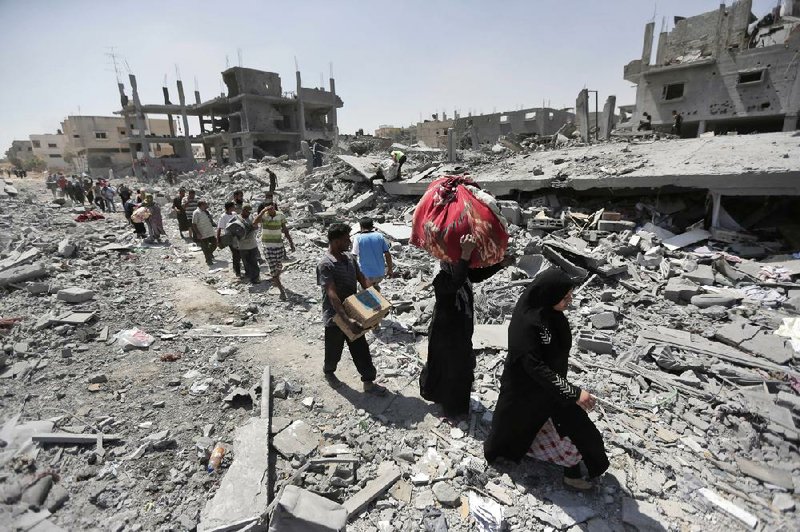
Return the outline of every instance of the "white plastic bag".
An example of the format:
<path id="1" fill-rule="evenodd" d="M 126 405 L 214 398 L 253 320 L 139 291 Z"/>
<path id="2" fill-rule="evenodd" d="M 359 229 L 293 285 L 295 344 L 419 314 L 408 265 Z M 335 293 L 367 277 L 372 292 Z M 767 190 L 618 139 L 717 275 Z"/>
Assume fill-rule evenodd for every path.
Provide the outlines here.
<path id="1" fill-rule="evenodd" d="M 155 338 L 142 330 L 135 327 L 134 329 L 122 330 L 115 336 L 120 345 L 125 349 L 136 348 L 148 348 L 155 340 Z"/>

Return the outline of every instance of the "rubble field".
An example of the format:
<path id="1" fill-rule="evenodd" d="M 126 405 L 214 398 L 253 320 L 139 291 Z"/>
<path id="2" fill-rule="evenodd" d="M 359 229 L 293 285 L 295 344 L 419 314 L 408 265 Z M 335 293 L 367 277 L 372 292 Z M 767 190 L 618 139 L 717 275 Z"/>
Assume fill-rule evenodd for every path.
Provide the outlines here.
<path id="1" fill-rule="evenodd" d="M 800 255 L 790 233 L 780 229 L 774 217 L 783 207 L 733 202 L 721 218 L 729 229 L 706 231 L 702 193 L 617 197 L 577 197 L 559 189 L 500 201 L 517 263 L 475 287 L 477 368 L 469 420 L 454 428 L 441 421 L 439 408 L 419 398 L 418 376 L 426 355 L 425 337 L 433 306 L 434 259 L 407 244 L 415 199 L 392 197 L 365 180 L 354 159 L 335 157 L 307 174 L 304 161 L 271 158 L 181 175 L 180 183 L 208 200 L 215 220 L 235 189 L 244 189 L 246 202 L 259 203 L 271 169 L 278 175 L 278 198 L 296 245 L 282 276 L 289 298 L 283 302 L 269 282 L 240 284 L 230 269 L 228 250 L 217 250 L 215 266 L 206 267 L 199 247 L 179 237 L 176 220 L 167 216 L 176 187 L 141 183 L 163 206 L 168 242 L 148 245 L 136 237 L 120 210 L 95 221 L 75 222 L 85 208 L 52 196 L 39 178 L 8 181 L 0 202 L 0 529 L 20 531 L 91 530 L 261 530 L 282 495 L 308 497 L 322 513 L 347 517 L 349 531 L 469 531 L 798 530 L 800 373 L 796 360 L 800 349 Z M 598 396 L 598 406 L 591 416 L 604 436 L 612 467 L 590 492 L 574 492 L 561 483 L 561 468 L 533 460 L 486 465 L 481 444 L 489 430 L 507 346 L 507 324 L 518 296 L 533 276 L 547 267 L 561 267 L 579 283 L 569 317 L 574 337 L 569 380 Z M 381 285 L 394 310 L 367 338 L 387 397 L 366 396 L 347 351 L 337 373 L 346 385 L 333 391 L 322 378 L 323 330 L 315 267 L 327 247 L 326 226 L 336 220 L 353 224 L 368 213 L 390 241 L 397 275 Z M 442 155 L 431 152 L 412 157 L 404 169 L 411 177 L 440 163 Z M 209 457 L 218 445 L 226 451 L 219 469 L 208 471 Z M 337 530 L 329 520 L 313 530 Z"/>

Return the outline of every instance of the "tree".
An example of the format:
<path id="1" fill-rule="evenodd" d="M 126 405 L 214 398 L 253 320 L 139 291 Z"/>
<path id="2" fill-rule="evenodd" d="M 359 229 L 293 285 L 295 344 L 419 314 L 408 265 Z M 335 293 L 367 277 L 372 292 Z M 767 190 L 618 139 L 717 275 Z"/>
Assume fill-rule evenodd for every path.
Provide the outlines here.
<path id="1" fill-rule="evenodd" d="M 35 171 L 39 172 L 44 171 L 47 167 L 46 162 L 37 156 L 35 155 L 28 159 L 23 162 L 23 168 L 27 171 Z"/>

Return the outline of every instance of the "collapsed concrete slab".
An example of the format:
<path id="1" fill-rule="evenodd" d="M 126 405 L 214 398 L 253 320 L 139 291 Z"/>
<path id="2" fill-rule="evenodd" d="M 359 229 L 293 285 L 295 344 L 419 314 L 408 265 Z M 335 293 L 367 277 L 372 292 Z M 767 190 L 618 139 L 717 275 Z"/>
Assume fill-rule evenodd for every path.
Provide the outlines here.
<path id="1" fill-rule="evenodd" d="M 319 435 L 308 424 L 301 420 L 297 420 L 275 436 L 273 440 L 273 446 L 284 457 L 290 459 L 295 456 L 307 456 L 319 445 Z"/>
<path id="2" fill-rule="evenodd" d="M 47 275 L 45 268 L 40 264 L 34 264 L 32 265 L 25 265 L 8 268 L 4 271 L 0 272 L 0 287 L 6 286 L 40 278 Z"/>
<path id="3" fill-rule="evenodd" d="M 278 503 L 270 523 L 269 532 L 338 532 L 345 529 L 348 516 L 348 512 L 342 505 L 294 485 L 287 485 Z"/>
<path id="4" fill-rule="evenodd" d="M 261 418 L 251 418 L 247 423 L 236 429 L 233 445 L 234 460 L 213 497 L 206 505 L 201 514 L 200 522 L 197 527 L 198 532 L 206 532 L 222 530 L 235 530 L 234 525 L 241 527 L 258 521 L 269 503 L 268 496 L 268 420 Z"/>

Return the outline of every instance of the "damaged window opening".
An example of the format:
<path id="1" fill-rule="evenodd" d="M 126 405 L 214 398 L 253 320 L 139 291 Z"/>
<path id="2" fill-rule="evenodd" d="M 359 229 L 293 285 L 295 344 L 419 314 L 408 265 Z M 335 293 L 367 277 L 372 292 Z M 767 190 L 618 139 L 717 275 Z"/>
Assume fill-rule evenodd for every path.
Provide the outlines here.
<path id="1" fill-rule="evenodd" d="M 754 84 L 759 83 L 763 81 L 763 70 L 752 72 L 740 72 L 738 75 L 738 85 L 747 84 Z"/>
<path id="2" fill-rule="evenodd" d="M 98 139 L 107 139 L 107 133 L 105 132 L 95 132 L 95 138 Z"/>
<path id="3" fill-rule="evenodd" d="M 525 114 L 525 120 L 535 120 L 537 115 L 536 112 L 529 112 Z"/>
<path id="4" fill-rule="evenodd" d="M 502 115 L 500 118 L 500 122 L 503 123 L 507 123 L 508 121 L 508 115 Z"/>
<path id="5" fill-rule="evenodd" d="M 669 84 L 664 86 L 663 91 L 663 100 L 668 101 L 680 99 L 684 96 L 684 89 L 685 83 L 677 83 L 673 84 Z"/>

